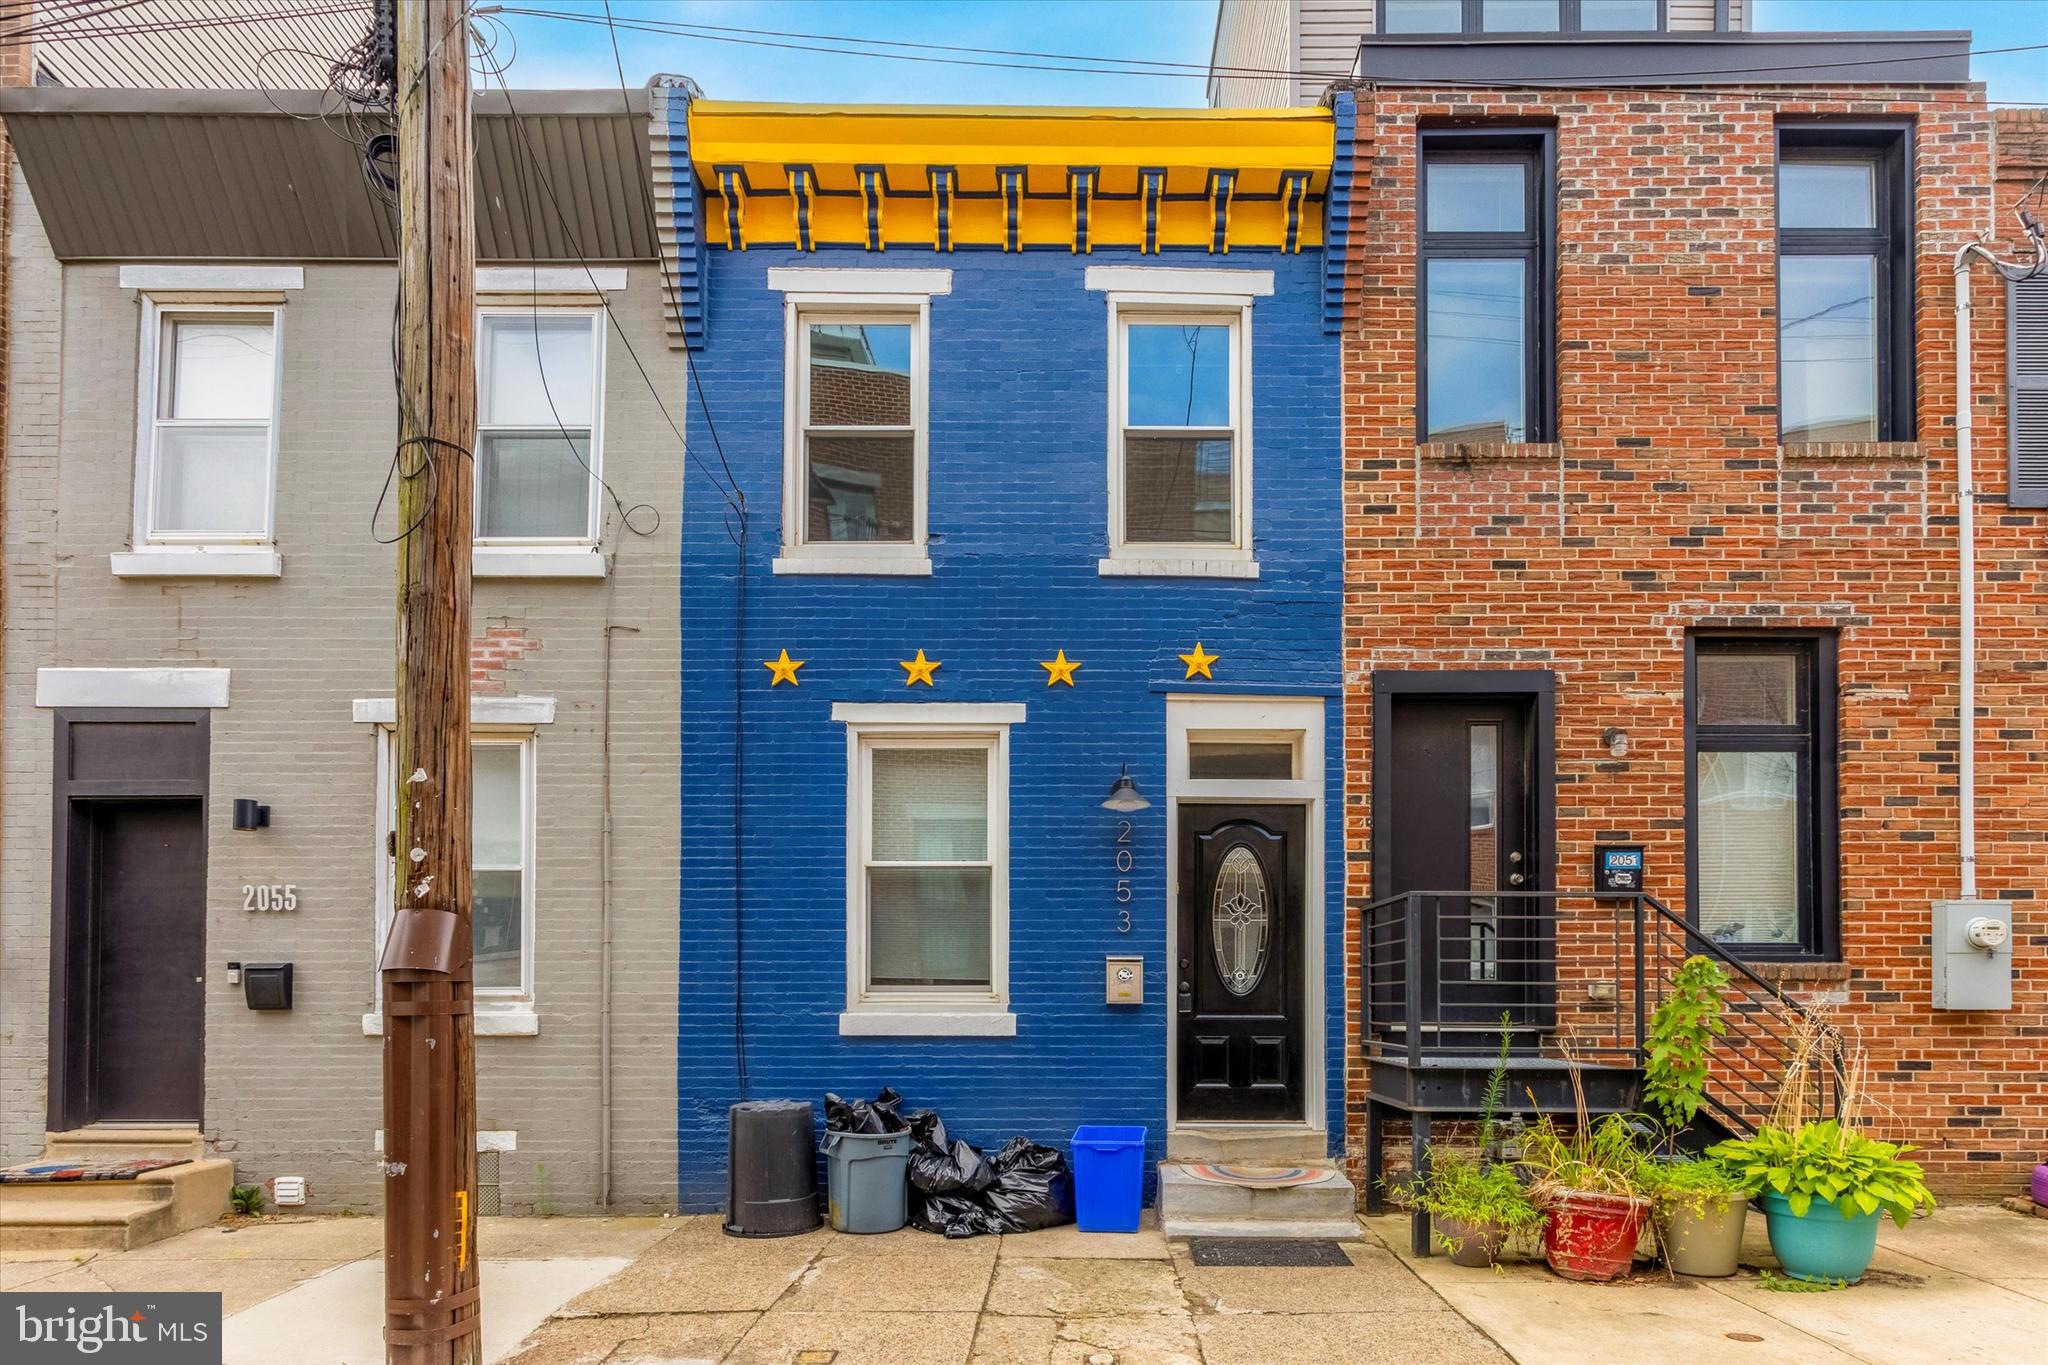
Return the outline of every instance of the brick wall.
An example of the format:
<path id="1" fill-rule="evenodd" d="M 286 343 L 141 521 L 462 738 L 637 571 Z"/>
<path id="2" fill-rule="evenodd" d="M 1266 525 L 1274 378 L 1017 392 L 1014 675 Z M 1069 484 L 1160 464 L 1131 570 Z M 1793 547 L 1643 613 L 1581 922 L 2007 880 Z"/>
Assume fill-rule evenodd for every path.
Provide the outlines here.
<path id="1" fill-rule="evenodd" d="M 1683 664 L 1686 631 L 1707 626 L 1811 627 L 1839 632 L 1842 962 L 1809 969 L 1797 988 L 1832 1000 L 1870 1045 L 1884 1127 L 1920 1145 L 1933 1180 L 1946 1191 L 2010 1191 L 2048 1148 L 2048 926 L 2040 898 L 2048 886 L 2048 582 L 2048 517 L 2004 507 L 2003 309 L 1987 276 L 1977 275 L 1975 420 L 1980 488 L 1978 819 L 1981 890 L 2013 903 L 2015 1004 L 2009 1013 L 1935 1013 L 1929 1004 L 1929 902 L 1957 894 L 1956 494 L 1951 253 L 1993 223 L 1993 120 L 1974 89 L 1488 93 L 1448 90 L 1362 91 L 1358 151 L 1364 192 L 1355 200 L 1344 359 L 1348 848 L 1353 906 L 1370 896 L 1372 675 L 1377 668 L 1549 668 L 1557 673 L 1557 886 L 1583 887 L 1596 837 L 1647 844 L 1651 891 L 1677 907 L 1686 901 Z M 1779 447 L 1775 401 L 1774 121 L 1799 115 L 1901 115 L 1915 118 L 1917 442 L 1888 445 Z M 1416 439 L 1416 159 L 1418 119 L 1452 118 L 1553 123 L 1557 130 L 1558 441 L 1539 447 L 1419 448 Z M 2041 123 L 2037 116 L 2003 122 L 2004 144 L 2040 155 Z M 1347 1091 L 1362 1111 L 1365 1078 L 1354 1038 Z M 1616 760 L 1600 738 L 1611 725 L 1630 734 L 1628 755 Z M 2021 189 L 2017 170 L 1998 183 L 2001 205 Z"/>
<path id="2" fill-rule="evenodd" d="M 892 248 L 883 259 L 857 251 L 713 250 L 706 347 L 695 361 L 720 444 L 695 438 L 685 500 L 682 800 L 692 819 L 683 846 L 679 1162 L 684 1207 L 717 1208 L 724 1192 L 726 1106 L 736 1099 L 861 1094 L 894 1084 L 913 1106 L 937 1106 L 954 1132 L 986 1145 L 1020 1132 L 1063 1144 L 1079 1122 L 1144 1122 L 1160 1155 L 1167 1093 L 1165 703 L 1167 693 L 1326 695 L 1327 803 L 1334 803 L 1339 581 L 1336 343 L 1321 330 L 1321 257 L 1237 250 L 1227 260 L 1114 252 L 944 253 Z M 1015 1038 L 849 1038 L 837 1032 L 846 997 L 846 732 L 830 714 L 833 702 L 1024 702 L 1028 719 L 1011 733 L 1009 979 Z M 1087 265 L 1159 265 L 1274 270 L 1277 290 L 1253 305 L 1256 580 L 1106 578 L 1107 300 L 1083 286 Z M 953 288 L 930 303 L 930 578 L 774 574 L 782 477 L 784 309 L 765 272 L 783 265 L 950 268 Z M 1124 761 L 1154 805 L 1132 817 L 1131 932 L 1117 932 L 1116 818 L 1099 805 Z M 1144 954 L 1147 1002 L 1136 1010 L 1103 1004 L 1103 957 Z M 1340 874 L 1334 818 L 1324 847 L 1327 991 L 1336 1000 Z M 728 535 L 729 513 L 706 473 L 723 455 L 753 510 L 742 564 Z M 1333 1136 L 1341 1126 L 1340 1023 L 1333 1009 L 1320 1021 L 1329 1066 L 1308 1084 L 1327 1095 Z M 1220 657 L 1213 682 L 1186 682 L 1179 658 L 1199 640 Z M 935 689 L 906 688 L 901 661 L 921 648 L 941 664 Z M 806 662 L 798 687 L 771 687 L 762 663 L 783 649 Z M 1049 687 L 1039 663 L 1061 650 L 1082 664 L 1073 688 Z M 738 574 L 745 577 L 745 635 L 735 650 Z"/>

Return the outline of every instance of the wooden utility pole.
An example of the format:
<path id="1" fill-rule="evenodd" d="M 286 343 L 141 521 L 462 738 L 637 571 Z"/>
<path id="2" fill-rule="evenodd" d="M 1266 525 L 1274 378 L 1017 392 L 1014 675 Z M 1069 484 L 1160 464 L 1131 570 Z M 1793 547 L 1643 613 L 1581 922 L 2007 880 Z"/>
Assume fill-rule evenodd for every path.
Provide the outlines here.
<path id="1" fill-rule="evenodd" d="M 481 1304 L 477 1254 L 469 688 L 473 449 L 475 438 L 474 298 L 475 280 L 467 12 L 462 0 L 397 0 L 396 116 L 399 147 L 399 457 L 394 919 L 383 960 L 386 1349 L 390 1365 L 477 1365 L 481 1360 Z"/>

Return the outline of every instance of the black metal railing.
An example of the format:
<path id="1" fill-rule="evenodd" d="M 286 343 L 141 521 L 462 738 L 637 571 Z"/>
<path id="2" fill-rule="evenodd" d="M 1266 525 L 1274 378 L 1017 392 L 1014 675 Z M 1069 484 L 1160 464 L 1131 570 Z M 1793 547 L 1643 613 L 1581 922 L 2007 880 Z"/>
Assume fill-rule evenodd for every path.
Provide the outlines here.
<path id="1" fill-rule="evenodd" d="M 1705 1099 L 1708 1113 L 1729 1131 L 1752 1132 L 1782 1100 L 1789 1066 L 1813 1023 L 1806 1008 L 1656 898 L 1643 894 L 1597 897 L 1587 892 L 1471 890 L 1406 892 L 1371 902 L 1360 914 L 1363 979 L 1362 1041 L 1379 1054 L 1420 1066 L 1427 1059 L 1489 1056 L 1497 1049 L 1504 1016 L 1515 1054 L 1567 1056 L 1590 1065 L 1639 1066 L 1645 1058 L 1650 1020 L 1684 959 L 1698 953 L 1719 962 L 1731 980 L 1723 998 L 1725 1031 L 1716 1048 Z M 1840 1050 L 1824 1045 L 1797 1078 L 1799 1106 L 1810 1115 L 1833 1116 L 1841 1100 Z"/>

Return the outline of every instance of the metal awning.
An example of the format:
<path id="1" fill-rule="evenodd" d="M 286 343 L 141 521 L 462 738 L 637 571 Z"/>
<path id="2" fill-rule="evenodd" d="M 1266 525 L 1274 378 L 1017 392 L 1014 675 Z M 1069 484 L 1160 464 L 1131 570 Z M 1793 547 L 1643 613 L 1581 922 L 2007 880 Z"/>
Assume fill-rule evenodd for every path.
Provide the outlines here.
<path id="1" fill-rule="evenodd" d="M 396 255 L 390 214 L 366 184 L 358 148 L 344 136 L 333 96 L 315 92 L 85 90 L 38 87 L 0 90 L 0 109 L 56 255 L 62 260 L 391 260 Z M 651 208 L 647 91 L 477 92 L 475 151 L 478 254 L 483 261 L 636 261 L 656 259 L 659 248 Z M 388 122 L 372 116 L 360 126 L 381 131 Z"/>

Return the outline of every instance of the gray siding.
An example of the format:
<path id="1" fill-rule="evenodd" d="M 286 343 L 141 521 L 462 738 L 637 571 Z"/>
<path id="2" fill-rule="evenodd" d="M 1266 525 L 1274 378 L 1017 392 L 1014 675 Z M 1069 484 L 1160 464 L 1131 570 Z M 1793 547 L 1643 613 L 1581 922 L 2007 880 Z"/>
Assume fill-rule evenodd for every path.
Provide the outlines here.
<path id="1" fill-rule="evenodd" d="M 1293 0 L 1221 0 L 1212 52 L 1212 69 L 1222 67 L 1282 72 L 1293 69 L 1293 42 L 1290 26 Z M 1228 71 L 1212 74 L 1208 83 L 1209 103 L 1216 107 L 1284 107 L 1290 104 L 1287 79 L 1281 75 L 1232 74 Z"/>
<path id="2" fill-rule="evenodd" d="M 205 1130 L 248 1181 L 302 1173 L 318 1206 L 374 1207 L 380 1196 L 372 1136 L 381 1125 L 380 1040 L 362 1031 L 372 1000 L 376 732 L 352 720 L 351 701 L 392 695 L 394 552 L 369 534 L 395 431 L 388 338 L 395 276 L 388 264 L 307 265 L 304 289 L 288 294 L 276 525 L 284 576 L 270 581 L 119 580 L 107 559 L 131 539 L 138 307 L 112 264 L 56 265 L 24 186 L 16 181 L 11 310 L 17 349 L 7 435 L 4 875 L 0 875 L 0 1158 L 34 1155 L 45 1120 L 51 714 L 32 706 L 37 667 L 175 664 L 231 668 L 231 705 L 213 713 L 209 823 Z M 602 652 L 608 627 L 618 626 L 613 674 L 615 1206 L 662 1209 L 674 1200 L 679 700 L 678 542 L 682 452 L 616 333 L 606 343 L 604 473 L 626 501 L 660 508 L 663 523 L 648 539 L 622 533 L 606 504 L 607 581 L 479 581 L 474 629 L 516 629 L 534 646 L 500 675 L 504 692 L 555 697 L 557 719 L 537 730 L 537 1036 L 479 1038 L 479 1127 L 517 1130 L 517 1152 L 502 1159 L 507 1208 L 590 1209 L 597 1187 Z M 665 344 L 656 265 L 637 262 L 612 307 L 678 421 L 684 412 L 682 359 Z M 250 1013 L 221 968 L 229 960 L 293 960 L 296 1007 L 283 1016 Z M 297 914 L 246 914 L 242 883 L 296 882 Z M 270 830 L 232 833 L 229 804 L 243 795 L 272 805 Z"/>

